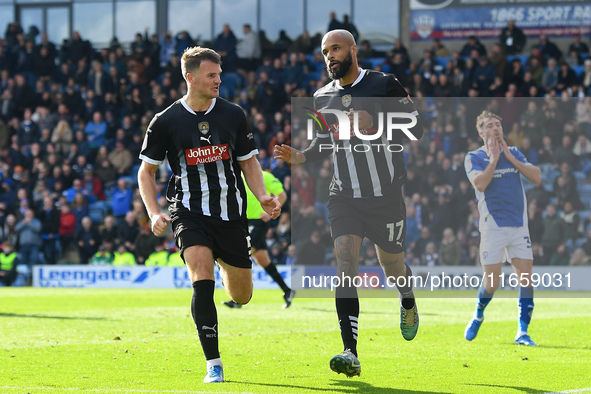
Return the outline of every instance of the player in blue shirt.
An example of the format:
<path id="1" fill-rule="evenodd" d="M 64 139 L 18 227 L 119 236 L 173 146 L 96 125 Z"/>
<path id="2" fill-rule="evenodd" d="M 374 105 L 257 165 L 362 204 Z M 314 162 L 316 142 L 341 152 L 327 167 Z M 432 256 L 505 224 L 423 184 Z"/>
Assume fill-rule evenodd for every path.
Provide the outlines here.
<path id="1" fill-rule="evenodd" d="M 476 124 L 479 135 L 484 140 L 484 146 L 467 154 L 465 160 L 465 168 L 467 175 L 475 190 L 480 215 L 479 228 L 481 233 L 480 258 L 484 273 L 483 283 L 479 291 L 475 314 L 465 330 L 465 338 L 470 341 L 475 338 L 484 318 L 484 311 L 500 283 L 501 268 L 504 261 L 509 261 L 514 269 L 520 284 L 518 305 L 519 313 L 519 321 L 515 344 L 537 346 L 527 333 L 534 306 L 533 297 L 533 287 L 531 281 L 533 258 L 527 220 L 527 207 L 525 194 L 520 178 L 521 174 L 536 185 L 542 182 L 540 169 L 527 162 L 525 156 L 515 147 L 508 147 L 503 137 L 503 129 L 500 116 L 485 110 L 478 116 Z"/>

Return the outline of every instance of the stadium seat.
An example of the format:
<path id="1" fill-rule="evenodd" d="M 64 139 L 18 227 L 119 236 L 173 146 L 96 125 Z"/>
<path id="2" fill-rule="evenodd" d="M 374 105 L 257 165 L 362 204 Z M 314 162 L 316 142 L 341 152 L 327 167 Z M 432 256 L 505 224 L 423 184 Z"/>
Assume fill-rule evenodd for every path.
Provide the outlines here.
<path id="1" fill-rule="evenodd" d="M 580 195 L 580 199 L 586 209 L 587 209 L 591 208 L 591 195 L 586 194 L 584 195 Z"/>
<path id="2" fill-rule="evenodd" d="M 321 78 L 321 72 L 308 72 L 305 78 L 306 84 L 309 83 L 310 80 L 314 79 L 318 82 Z"/>
<path id="3" fill-rule="evenodd" d="M 591 215 L 591 210 L 579 210 L 578 212 L 579 216 L 583 222 L 584 221 L 587 220 Z"/>
<path id="4" fill-rule="evenodd" d="M 437 64 L 445 68 L 447 66 L 447 62 L 453 60 L 453 58 L 451 57 L 435 57 L 434 59 Z"/>
<path id="5" fill-rule="evenodd" d="M 98 224 L 102 223 L 106 208 L 106 203 L 103 201 L 97 201 L 89 205 L 89 216 L 91 219 L 93 223 Z"/>
<path id="6" fill-rule="evenodd" d="M 577 76 L 578 78 L 584 71 L 585 67 L 583 66 L 573 66 L 572 68 L 575 73 Z"/>
<path id="7" fill-rule="evenodd" d="M 585 173 L 586 172 L 580 171 L 574 171 L 573 174 L 578 181 L 581 181 L 586 179 L 587 177 Z"/>
<path id="8" fill-rule="evenodd" d="M 373 70 L 374 68 L 375 70 L 376 66 L 383 66 L 385 62 L 385 59 L 381 57 L 379 58 L 371 58 L 364 60 L 366 61 L 370 63 Z"/>

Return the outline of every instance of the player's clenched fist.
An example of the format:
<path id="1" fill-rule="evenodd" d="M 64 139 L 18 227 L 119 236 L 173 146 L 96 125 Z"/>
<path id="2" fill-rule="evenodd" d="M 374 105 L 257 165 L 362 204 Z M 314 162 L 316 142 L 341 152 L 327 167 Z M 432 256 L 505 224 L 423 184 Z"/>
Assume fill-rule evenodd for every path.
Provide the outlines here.
<path id="1" fill-rule="evenodd" d="M 171 219 L 168 215 L 164 213 L 160 213 L 160 214 L 153 215 L 151 218 L 151 229 L 154 235 L 158 236 L 159 237 L 164 234 L 168 224 L 171 220 Z"/>

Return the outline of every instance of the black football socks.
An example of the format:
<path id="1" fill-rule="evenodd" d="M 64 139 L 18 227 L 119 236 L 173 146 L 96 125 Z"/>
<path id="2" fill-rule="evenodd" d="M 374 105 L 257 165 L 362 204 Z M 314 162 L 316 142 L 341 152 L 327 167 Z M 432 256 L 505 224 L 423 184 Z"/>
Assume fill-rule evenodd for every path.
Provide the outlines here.
<path id="1" fill-rule="evenodd" d="M 344 349 L 350 349 L 353 354 L 357 357 L 358 320 L 360 307 L 356 287 L 337 287 L 335 291 L 335 302 Z"/>
<path id="2" fill-rule="evenodd" d="M 206 360 L 210 360 L 220 358 L 218 343 L 218 328 L 217 311 L 215 306 L 213 297 L 214 295 L 215 281 L 211 280 L 200 280 L 193 283 L 193 295 L 191 305 L 191 311 Z"/>
<path id="3" fill-rule="evenodd" d="M 264 268 L 267 273 L 280 287 L 283 291 L 285 293 L 289 293 L 291 290 L 286 284 L 281 276 L 277 270 L 275 264 L 271 262 L 268 266 Z"/>

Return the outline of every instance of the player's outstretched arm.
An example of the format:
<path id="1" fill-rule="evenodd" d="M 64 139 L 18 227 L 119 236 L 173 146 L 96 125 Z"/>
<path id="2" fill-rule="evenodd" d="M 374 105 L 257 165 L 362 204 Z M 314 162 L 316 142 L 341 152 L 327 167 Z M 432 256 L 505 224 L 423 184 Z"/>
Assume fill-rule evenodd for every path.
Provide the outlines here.
<path id="1" fill-rule="evenodd" d="M 275 144 L 274 151 L 274 159 L 280 159 L 285 161 L 289 164 L 301 164 L 306 162 L 306 158 L 304 154 L 300 151 L 283 143 L 281 146 Z"/>
<path id="2" fill-rule="evenodd" d="M 274 219 L 278 217 L 281 213 L 281 203 L 274 197 L 272 197 L 267 194 L 262 173 L 262 169 L 255 156 L 243 161 L 239 161 L 240 166 L 249 189 L 250 189 L 260 203 L 262 208 Z"/>
<path id="3" fill-rule="evenodd" d="M 165 232 L 167 226 L 171 219 L 167 214 L 161 212 L 157 200 L 156 186 L 155 179 L 155 174 L 158 166 L 143 161 L 138 172 L 138 182 L 140 194 L 147 211 L 149 217 L 151 221 L 151 229 L 154 234 L 159 237 Z"/>

